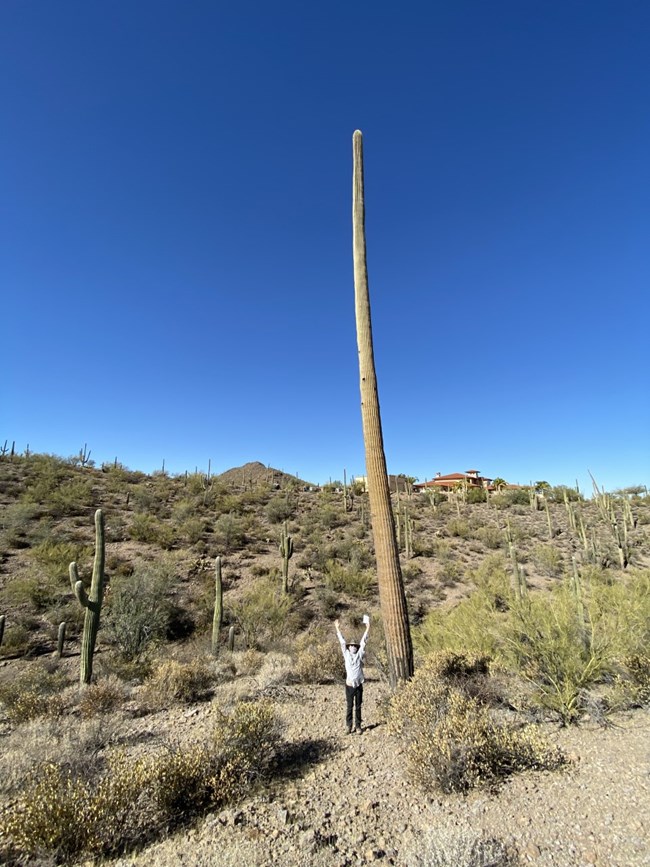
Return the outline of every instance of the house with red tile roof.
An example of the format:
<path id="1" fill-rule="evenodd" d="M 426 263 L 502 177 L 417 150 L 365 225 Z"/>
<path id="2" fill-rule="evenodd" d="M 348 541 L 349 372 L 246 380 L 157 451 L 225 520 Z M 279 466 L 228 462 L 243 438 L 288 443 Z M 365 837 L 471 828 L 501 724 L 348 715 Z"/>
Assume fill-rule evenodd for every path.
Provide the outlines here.
<path id="1" fill-rule="evenodd" d="M 415 483 L 412 488 L 417 491 L 432 490 L 430 489 L 445 491 L 455 490 L 462 486 L 469 488 L 487 488 L 491 490 L 492 479 L 481 476 L 479 470 L 471 469 L 462 473 L 458 472 L 442 475 L 439 471 L 433 479 L 420 483 Z"/>

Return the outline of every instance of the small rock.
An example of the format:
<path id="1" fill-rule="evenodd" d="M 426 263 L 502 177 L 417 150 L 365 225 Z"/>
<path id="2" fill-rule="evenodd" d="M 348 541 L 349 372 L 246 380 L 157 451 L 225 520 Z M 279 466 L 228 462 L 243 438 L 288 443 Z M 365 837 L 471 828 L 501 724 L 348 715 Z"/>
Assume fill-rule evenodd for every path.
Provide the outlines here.
<path id="1" fill-rule="evenodd" d="M 526 844 L 521 853 L 530 859 L 537 859 L 541 856 L 541 851 L 537 845 L 531 841 Z"/>

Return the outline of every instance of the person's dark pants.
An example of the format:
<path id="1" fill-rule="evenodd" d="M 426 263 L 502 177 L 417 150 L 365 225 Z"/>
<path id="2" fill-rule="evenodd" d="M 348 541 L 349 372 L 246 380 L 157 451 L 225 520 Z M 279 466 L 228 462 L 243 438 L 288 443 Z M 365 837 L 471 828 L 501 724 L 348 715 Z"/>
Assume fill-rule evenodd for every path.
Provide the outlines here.
<path id="1" fill-rule="evenodd" d="M 361 709 L 363 694 L 363 686 L 361 685 L 354 687 L 346 685 L 346 700 L 347 704 L 346 721 L 347 728 L 352 728 L 353 712 L 353 706 L 354 710 L 355 727 L 361 729 L 362 724 L 361 715 Z"/>

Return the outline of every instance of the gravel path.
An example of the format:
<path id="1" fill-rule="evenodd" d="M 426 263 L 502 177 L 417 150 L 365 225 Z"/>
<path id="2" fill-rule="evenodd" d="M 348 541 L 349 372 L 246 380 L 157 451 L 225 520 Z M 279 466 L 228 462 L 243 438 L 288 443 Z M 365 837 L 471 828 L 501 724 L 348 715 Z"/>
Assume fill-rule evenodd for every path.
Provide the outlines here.
<path id="1" fill-rule="evenodd" d="M 509 780 L 496 794 L 474 793 L 468 796 L 425 796 L 409 785 L 402 774 L 403 754 L 382 723 L 378 703 L 385 694 L 382 684 L 370 681 L 365 686 L 363 735 L 346 735 L 344 727 L 344 691 L 342 686 L 281 686 L 273 694 L 297 759 L 295 771 L 241 804 L 207 816 L 197 826 L 151 846 L 139 855 L 119 860 L 119 867 L 189 865 L 275 865 L 279 867 L 325 867 L 376 863 L 411 867 L 435 840 L 450 854 L 458 837 L 492 836 L 516 847 L 522 863 L 546 867 L 634 867 L 650 863 L 650 713 L 642 710 L 618 719 L 608 728 L 589 726 L 564 730 L 549 729 L 549 736 L 574 759 L 569 770 L 553 773 L 531 772 Z M 177 738 L 209 729 L 214 711 L 220 706 L 218 695 L 213 703 L 167 719 Z M 448 867 L 464 867 L 459 858 L 450 858 Z"/>

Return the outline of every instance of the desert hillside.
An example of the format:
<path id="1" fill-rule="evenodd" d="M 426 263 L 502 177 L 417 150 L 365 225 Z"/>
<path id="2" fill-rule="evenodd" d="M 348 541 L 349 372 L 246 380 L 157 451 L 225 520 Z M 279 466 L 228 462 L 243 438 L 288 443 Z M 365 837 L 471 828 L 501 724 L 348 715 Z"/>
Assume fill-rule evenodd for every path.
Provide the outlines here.
<path id="1" fill-rule="evenodd" d="M 647 735 L 650 670 L 647 649 L 650 602 L 650 501 L 641 489 L 585 498 L 570 487 L 495 491 L 413 492 L 409 483 L 395 487 L 393 505 L 416 658 L 416 677 L 397 702 L 389 694 L 366 493 L 360 484 L 319 487 L 256 462 L 214 477 L 202 473 L 146 475 L 115 464 L 98 468 L 44 454 L 0 459 L 0 769 L 0 848 L 7 863 L 72 863 L 112 857 L 122 864 L 448 864 L 633 865 L 650 863 Z M 345 635 L 359 637 L 363 613 L 371 614 L 362 734 L 346 735 L 342 662 L 332 623 L 339 618 Z M 69 564 L 76 561 L 81 597 L 91 592 L 97 508 L 104 514 L 105 580 L 90 686 L 78 688 L 85 612 L 70 584 Z M 218 629 L 213 628 L 218 557 L 223 601 Z M 71 834 L 72 816 L 85 814 L 85 831 Z"/>

